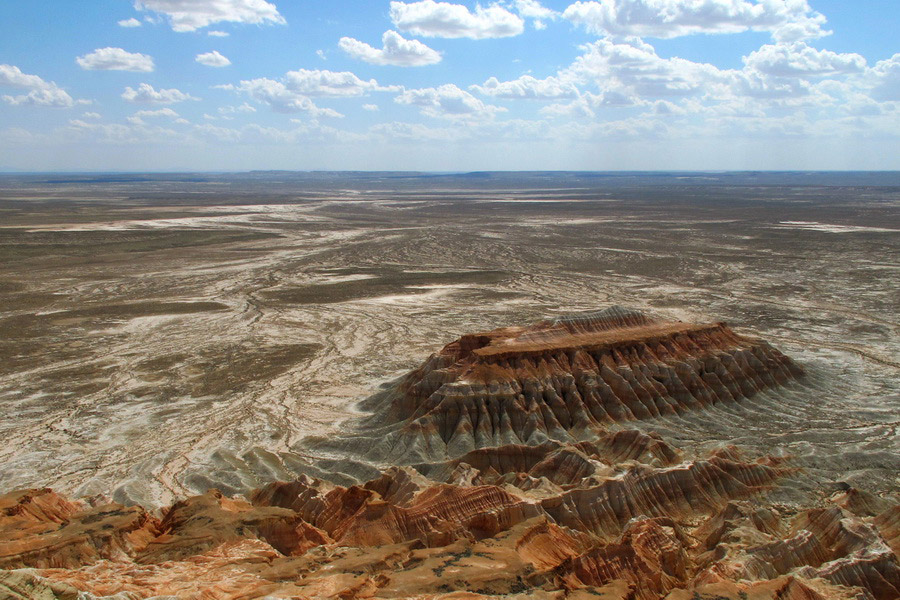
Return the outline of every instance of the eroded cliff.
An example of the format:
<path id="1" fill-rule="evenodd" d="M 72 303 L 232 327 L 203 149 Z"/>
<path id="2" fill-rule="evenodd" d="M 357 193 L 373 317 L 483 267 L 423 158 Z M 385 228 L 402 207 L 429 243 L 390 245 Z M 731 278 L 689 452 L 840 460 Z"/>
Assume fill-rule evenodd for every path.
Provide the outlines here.
<path id="1" fill-rule="evenodd" d="M 349 486 L 313 476 L 265 485 L 240 499 L 211 490 L 154 513 L 97 499 L 67 499 L 47 489 L 14 492 L 0 498 L 0 596 L 12 598 L 345 598 L 578 598 L 698 600 L 895 600 L 900 597 L 898 551 L 900 503 L 847 486 L 824 490 L 807 506 L 775 502 L 769 494 L 797 471 L 787 456 L 749 457 L 730 445 L 692 456 L 657 435 L 629 428 L 629 422 L 704 410 L 718 403 L 740 402 L 763 390 L 776 391 L 802 377 L 802 368 L 767 343 L 734 333 L 725 324 L 697 325 L 661 322 L 636 312 L 617 309 L 466 336 L 449 345 L 393 387 L 367 402 L 375 414 L 344 440 L 316 443 L 335 452 L 317 468 L 326 472 L 332 465 L 381 464 L 379 475 Z"/>

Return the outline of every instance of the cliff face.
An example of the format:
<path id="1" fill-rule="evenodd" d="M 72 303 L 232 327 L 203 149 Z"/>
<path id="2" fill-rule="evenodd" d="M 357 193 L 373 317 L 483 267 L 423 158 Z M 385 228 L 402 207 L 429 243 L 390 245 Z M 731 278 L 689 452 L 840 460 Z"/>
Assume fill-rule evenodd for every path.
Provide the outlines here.
<path id="1" fill-rule="evenodd" d="M 412 468 L 393 468 L 363 485 L 343 487 L 310 478 L 270 484 L 255 491 L 248 500 L 228 498 L 214 491 L 179 502 L 155 519 L 134 506 L 76 504 L 43 489 L 0 497 L 0 568 L 0 595 L 5 598 L 87 598 L 124 593 L 120 598 L 413 598 L 510 596 L 541 598 L 596 597 L 649 600 L 663 598 L 867 599 L 894 600 L 900 592 L 900 568 L 890 544 L 895 535 L 896 504 L 873 517 L 843 508 L 837 495 L 825 507 L 799 511 L 760 504 L 759 495 L 776 484 L 786 470 L 774 459 L 747 461 L 731 450 L 698 460 L 657 467 L 632 461 L 615 476 L 603 475 L 608 466 L 591 449 L 549 444 L 532 456 L 521 447 L 478 451 L 479 465 L 443 465 L 448 481 L 426 478 Z M 542 459 L 572 452 L 592 466 L 569 471 L 555 483 L 543 477 L 533 490 L 519 485 Z"/>
<path id="2" fill-rule="evenodd" d="M 738 402 L 764 389 L 776 390 L 802 375 L 801 368 L 765 342 L 737 335 L 724 325 L 662 323 L 630 310 L 614 310 L 462 337 L 432 357 L 391 391 L 375 397 L 377 412 L 357 434 L 331 444 L 341 455 L 317 467 L 394 457 L 397 461 L 369 480 L 346 486 L 311 477 L 265 485 L 243 498 L 230 498 L 212 489 L 153 514 L 139 507 L 63 498 L 49 490 L 20 491 L 0 497 L 0 597 L 88 599 L 115 595 L 117 600 L 160 597 L 219 599 L 278 598 L 514 598 L 644 600 L 896 600 L 899 596 L 900 503 L 846 486 L 809 508 L 768 502 L 765 495 L 795 471 L 786 457 L 749 458 L 731 446 L 690 458 L 659 436 L 627 428 L 629 421 L 679 414 L 721 402 Z"/>
<path id="3" fill-rule="evenodd" d="M 723 323 L 697 324 L 658 321 L 636 311 L 615 307 L 608 310 L 562 318 L 528 327 L 506 328 L 464 336 L 444 348 L 411 373 L 377 406 L 371 432 L 373 443 L 366 443 L 366 454 L 375 460 L 404 464 L 454 458 L 478 448 L 516 444 L 537 445 L 550 440 L 570 442 L 593 439 L 610 425 L 675 415 L 725 402 L 734 402 L 786 384 L 802 376 L 803 370 L 786 356 L 762 340 L 740 336 Z"/>

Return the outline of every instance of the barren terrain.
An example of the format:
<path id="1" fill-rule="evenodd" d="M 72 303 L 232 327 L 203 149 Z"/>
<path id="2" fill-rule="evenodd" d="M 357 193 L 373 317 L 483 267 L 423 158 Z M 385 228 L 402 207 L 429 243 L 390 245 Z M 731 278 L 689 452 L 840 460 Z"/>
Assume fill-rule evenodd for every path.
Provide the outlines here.
<path id="1" fill-rule="evenodd" d="M 319 452 L 307 437 L 337 438 L 351 431 L 362 412 L 356 404 L 464 333 L 533 322 L 568 313 L 624 304 L 669 319 L 701 322 L 726 321 L 739 332 L 755 334 L 776 345 L 808 372 L 804 382 L 739 403 L 633 424 L 658 433 L 693 457 L 731 443 L 752 455 L 781 454 L 803 470 L 772 494 L 784 501 L 797 501 L 847 484 L 881 494 L 896 493 L 899 484 L 900 329 L 900 189 L 895 175 L 699 174 L 692 175 L 482 174 L 455 176 L 272 174 L 237 176 L 5 176 L 0 179 L 0 403 L 0 486 L 4 490 L 48 486 L 74 497 L 104 494 L 121 503 L 158 507 L 214 487 L 230 496 L 305 473 L 348 485 L 378 472 L 322 471 Z"/>

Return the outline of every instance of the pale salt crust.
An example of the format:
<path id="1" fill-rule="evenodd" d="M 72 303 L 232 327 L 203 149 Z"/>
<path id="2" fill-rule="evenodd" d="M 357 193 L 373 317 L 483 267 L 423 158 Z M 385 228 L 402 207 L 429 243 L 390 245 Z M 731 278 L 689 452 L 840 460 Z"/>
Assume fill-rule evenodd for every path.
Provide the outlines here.
<path id="1" fill-rule="evenodd" d="M 853 226 L 830 224 L 825 224 L 817 222 L 797 221 L 781 221 L 774 228 L 795 229 L 833 233 L 857 233 L 868 232 L 891 233 L 900 233 L 898 229 L 858 226 Z"/>

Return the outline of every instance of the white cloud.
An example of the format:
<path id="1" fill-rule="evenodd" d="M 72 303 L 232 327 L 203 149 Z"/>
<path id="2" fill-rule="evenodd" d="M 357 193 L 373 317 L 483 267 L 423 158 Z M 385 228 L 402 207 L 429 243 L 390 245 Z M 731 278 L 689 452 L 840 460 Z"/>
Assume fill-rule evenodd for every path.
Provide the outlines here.
<path id="1" fill-rule="evenodd" d="M 73 106 L 74 102 L 70 95 L 60 88 L 49 88 L 32 90 L 26 94 L 14 96 L 4 95 L 3 100 L 7 103 L 14 106 L 40 106 L 66 108 Z"/>
<path id="2" fill-rule="evenodd" d="M 211 37 L 221 37 L 219 38 L 229 37 L 230 34 L 228 32 L 217 30 L 211 30 L 207 32 L 207 35 Z"/>
<path id="3" fill-rule="evenodd" d="M 102 115 L 98 113 L 94 112 L 86 112 L 82 114 L 82 119 L 101 119 Z"/>
<path id="4" fill-rule="evenodd" d="M 177 112 L 170 108 L 164 108 L 156 110 L 144 110 L 138 111 L 126 119 L 131 123 L 137 125 L 145 125 L 144 118 L 156 118 L 167 117 L 174 120 L 180 118 L 180 116 Z"/>
<path id="5" fill-rule="evenodd" d="M 868 115 L 884 115 L 887 107 L 872 102 L 900 99 L 900 54 L 895 62 L 883 61 L 872 68 L 866 68 L 865 60 L 861 55 L 815 49 L 802 42 L 767 44 L 746 56 L 742 69 L 720 69 L 713 65 L 677 58 L 662 58 L 650 44 L 638 38 L 601 39 L 581 47 L 582 53 L 571 65 L 544 79 L 537 79 L 528 74 L 509 82 L 491 78 L 479 86 L 471 86 L 470 90 L 489 96 L 507 99 L 570 100 L 548 105 L 539 111 L 546 117 L 557 118 L 595 119 L 607 117 L 612 109 L 647 106 L 645 116 L 670 119 L 674 116 L 698 116 L 713 128 L 717 118 L 750 119 L 773 118 L 803 112 L 823 118 L 837 110 Z"/>
<path id="6" fill-rule="evenodd" d="M 367 111 L 374 112 L 379 111 L 379 109 L 378 105 L 374 104 L 364 104 L 363 103 L 362 108 Z"/>
<path id="7" fill-rule="evenodd" d="M 140 110 L 133 115 L 142 118 L 169 117 L 174 119 L 179 117 L 179 114 L 171 108 L 161 108 L 163 109 L 151 110 Z"/>
<path id="8" fill-rule="evenodd" d="M 665 59 L 657 55 L 653 47 L 639 39 L 631 39 L 622 44 L 606 40 L 600 40 L 583 46 L 584 54 L 560 74 L 561 79 L 583 84 L 591 83 L 607 94 L 614 92 L 625 97 L 652 98 L 682 97 L 702 94 L 710 91 L 709 85 L 727 83 L 727 75 L 712 65 L 677 58 Z M 615 103 L 621 105 L 627 103 L 623 100 Z"/>
<path id="9" fill-rule="evenodd" d="M 507 99 L 545 99 L 574 98 L 579 94 L 577 88 L 573 83 L 562 81 L 556 77 L 550 77 L 541 80 L 525 74 L 516 80 L 501 82 L 495 77 L 491 77 L 481 86 L 471 86 L 470 88 L 482 94 Z"/>
<path id="10" fill-rule="evenodd" d="M 37 75 L 24 74 L 18 67 L 7 64 L 0 64 L 0 85 L 5 86 L 27 89 L 45 89 L 55 86 L 53 83 L 47 82 Z"/>
<path id="11" fill-rule="evenodd" d="M 563 17 L 599 35 L 633 36 L 667 38 L 696 34 L 736 33 L 749 30 L 770 32 L 778 41 L 792 41 L 821 37 L 829 33 L 822 28 L 826 21 L 825 17 L 811 8 L 806 0 L 601 0 L 575 2 L 564 11 Z"/>
<path id="12" fill-rule="evenodd" d="M 538 0 L 515 0 L 514 5 L 517 12 L 523 17 L 532 19 L 535 29 L 541 30 L 546 28 L 545 20 L 555 20 L 560 15 L 555 11 L 547 8 L 541 5 Z"/>
<path id="13" fill-rule="evenodd" d="M 203 114 L 204 118 L 211 120 L 223 119 L 224 120 L 233 120 L 236 113 L 253 113 L 257 112 L 257 109 L 246 102 L 238 106 L 223 106 L 218 108 L 217 111 L 220 116 L 216 117 L 208 114 Z"/>
<path id="14" fill-rule="evenodd" d="M 557 103 L 551 104 L 543 108 L 539 112 L 543 115 L 549 117 L 593 118 L 595 113 L 591 106 L 588 97 L 580 97 L 574 101 L 569 103 Z"/>
<path id="15" fill-rule="evenodd" d="M 471 94 L 452 84 L 447 84 L 434 88 L 427 88 L 407 90 L 395 98 L 395 102 L 402 104 L 418 106 L 426 116 L 460 119 L 482 119 L 491 118 L 499 112 L 506 112 L 505 108 L 486 104 Z"/>
<path id="16" fill-rule="evenodd" d="M 384 33 L 382 38 L 383 48 L 379 49 L 373 47 L 368 44 L 349 37 L 340 38 L 339 45 L 342 50 L 352 57 L 372 64 L 410 67 L 436 64 L 442 60 L 441 53 L 432 49 L 418 40 L 407 40 L 395 31 L 389 30 Z"/>
<path id="17" fill-rule="evenodd" d="M 464 129 L 457 127 L 435 128 L 416 123 L 390 122 L 373 125 L 369 130 L 371 134 L 390 142 L 394 142 L 398 140 L 413 141 L 418 143 L 427 142 L 440 142 L 457 141 L 468 136 Z"/>
<path id="18" fill-rule="evenodd" d="M 220 113 L 227 114 L 235 113 L 239 112 L 244 113 L 253 113 L 257 111 L 257 109 L 251 105 L 246 102 L 238 106 L 233 106 L 221 107 L 218 109 Z"/>
<path id="19" fill-rule="evenodd" d="M 250 24 L 284 24 L 285 20 L 280 14 L 275 5 L 264 0 L 135 0 L 134 5 L 137 10 L 147 10 L 166 15 L 169 19 L 173 30 L 179 32 L 191 32 L 214 23 L 231 22 Z"/>
<path id="20" fill-rule="evenodd" d="M 322 60 L 327 60 L 327 56 L 325 51 L 321 49 L 317 49 L 319 50 L 316 50 L 316 55 Z"/>
<path id="21" fill-rule="evenodd" d="M 765 45 L 742 59 L 745 65 L 744 70 L 731 72 L 733 92 L 737 95 L 764 100 L 790 102 L 797 106 L 800 101 L 814 105 L 821 105 L 833 102 L 832 95 L 827 91 L 829 86 L 819 88 L 812 80 L 830 77 L 827 83 L 836 84 L 839 78 L 845 79 L 866 72 L 866 60 L 858 54 L 843 54 L 813 48 L 802 42 L 783 44 Z M 830 90 L 844 92 L 832 85 Z"/>
<path id="22" fill-rule="evenodd" d="M 14 106 L 23 106 L 28 105 L 66 108 L 71 107 L 76 103 L 69 94 L 52 82 L 48 82 L 38 76 L 24 73 L 16 66 L 7 64 L 0 64 L 0 87 L 9 87 L 26 90 L 26 94 L 11 96 L 6 94 L 2 97 L 5 102 Z"/>
<path id="23" fill-rule="evenodd" d="M 132 18 L 117 21 L 119 26 L 125 28 L 132 28 L 141 27 L 142 23 L 137 19 L 132 17 Z"/>
<path id="24" fill-rule="evenodd" d="M 200 100 L 192 96 L 177 89 L 165 89 L 155 90 L 150 84 L 141 83 L 136 90 L 127 86 L 121 97 L 125 100 L 132 103 L 149 104 L 172 104 L 190 100 Z"/>
<path id="25" fill-rule="evenodd" d="M 156 126 L 149 126 L 138 119 L 129 118 L 129 124 L 113 123 L 91 123 L 78 119 L 70 120 L 66 128 L 61 131 L 67 138 L 84 141 L 88 140 L 100 143 L 121 145 L 130 144 L 165 143 L 186 143 L 190 141 L 185 135 L 169 128 Z"/>
<path id="26" fill-rule="evenodd" d="M 92 52 L 76 58 L 76 63 L 84 70 L 116 70 L 138 72 L 152 72 L 154 68 L 153 58 L 145 54 L 128 52 L 121 48 L 108 47 L 97 49 Z"/>
<path id="27" fill-rule="evenodd" d="M 866 66 L 866 60 L 860 54 L 841 54 L 826 50 L 818 50 L 809 46 L 801 41 L 788 44 L 765 45 L 744 58 L 743 62 L 747 67 L 764 74 L 779 77 L 820 77 L 863 72 Z"/>
<path id="28" fill-rule="evenodd" d="M 195 59 L 195 61 L 201 64 L 212 67 L 225 67 L 232 64 L 228 58 L 216 51 L 212 51 L 206 53 L 198 54 Z"/>
<path id="29" fill-rule="evenodd" d="M 290 72 L 280 81 L 264 78 L 242 81 L 237 85 L 225 85 L 220 88 L 245 93 L 258 102 L 264 103 L 277 112 L 286 113 L 306 112 L 315 118 L 322 117 L 342 118 L 344 115 L 330 108 L 321 108 L 315 104 L 309 95 L 332 96 L 361 95 L 367 89 L 365 83 L 357 79 L 363 86 L 354 86 L 334 87 L 339 85 L 338 81 L 328 82 L 326 76 L 309 76 L 311 72 L 304 71 L 300 72 Z M 341 75 L 340 73 L 324 72 L 333 75 Z"/>
<path id="30" fill-rule="evenodd" d="M 390 15 L 393 22 L 399 29 L 418 35 L 432 37 L 480 39 L 509 37 L 521 34 L 524 30 L 524 20 L 496 3 L 485 8 L 480 5 L 476 5 L 474 14 L 464 5 L 423 0 L 418 2 L 408 3 L 392 1 L 390 5 Z"/>
<path id="31" fill-rule="evenodd" d="M 238 144 L 271 144 L 288 145 L 305 144 L 360 143 L 365 138 L 361 135 L 336 129 L 319 123 L 315 121 L 305 123 L 297 119 L 291 119 L 298 126 L 292 129 L 283 130 L 273 127 L 266 127 L 255 124 L 248 124 L 239 129 L 220 127 L 209 123 L 197 126 L 193 129 L 193 133 L 203 139 L 219 144 L 223 142 Z"/>
<path id="32" fill-rule="evenodd" d="M 552 19 L 556 17 L 558 13 L 541 5 L 537 0 L 515 0 L 514 4 L 515 8 L 520 15 L 527 18 L 540 19 Z"/>
<path id="33" fill-rule="evenodd" d="M 872 97 L 880 101 L 900 101 L 900 52 L 894 55 L 889 59 L 880 61 L 872 68 L 868 74 L 868 79 L 872 84 Z"/>
<path id="34" fill-rule="evenodd" d="M 651 114 L 658 116 L 677 116 L 686 114 L 686 110 L 682 107 L 665 100 L 659 100 L 652 104 Z"/>
<path id="35" fill-rule="evenodd" d="M 400 91 L 398 86 L 380 86 L 376 80 L 362 80 L 353 73 L 348 71 L 338 72 L 326 70 L 314 70 L 300 69 L 286 73 L 282 80 L 288 90 L 310 96 L 342 97 L 351 96 L 359 96 L 369 92 L 380 91 Z"/>

